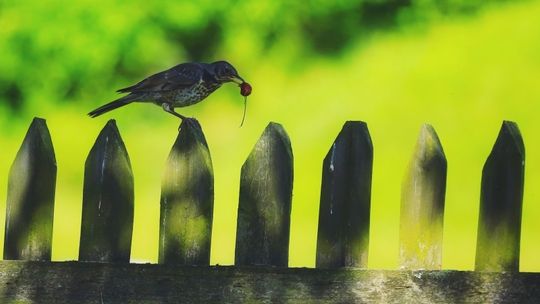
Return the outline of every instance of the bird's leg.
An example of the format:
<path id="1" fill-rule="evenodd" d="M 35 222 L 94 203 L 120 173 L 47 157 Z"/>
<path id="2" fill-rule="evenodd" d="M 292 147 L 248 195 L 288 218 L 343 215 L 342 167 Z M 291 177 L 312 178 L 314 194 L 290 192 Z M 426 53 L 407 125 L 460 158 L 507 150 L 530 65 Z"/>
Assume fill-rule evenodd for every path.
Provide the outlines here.
<path id="1" fill-rule="evenodd" d="M 182 121 L 182 122 L 178 128 L 179 132 L 182 125 L 184 122 L 193 126 L 193 118 L 189 118 L 182 115 L 174 111 L 174 110 L 169 103 L 163 103 L 162 106 L 163 110 L 175 116 L 180 118 Z"/>
<path id="2" fill-rule="evenodd" d="M 183 120 L 187 118 L 186 117 L 174 111 L 174 108 L 171 107 L 171 104 L 167 103 L 162 103 L 162 106 L 163 110 Z"/>

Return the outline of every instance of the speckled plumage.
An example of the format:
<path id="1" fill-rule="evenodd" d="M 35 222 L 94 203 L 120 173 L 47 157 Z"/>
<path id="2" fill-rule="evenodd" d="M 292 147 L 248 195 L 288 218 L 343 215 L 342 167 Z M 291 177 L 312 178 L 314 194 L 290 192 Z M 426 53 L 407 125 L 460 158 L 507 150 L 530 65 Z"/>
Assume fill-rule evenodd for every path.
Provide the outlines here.
<path id="1" fill-rule="evenodd" d="M 236 70 L 232 65 L 225 61 L 219 61 L 210 64 L 204 63 L 183 63 L 169 69 L 150 76 L 134 85 L 118 90 L 121 93 L 129 93 L 129 94 L 116 100 L 102 106 L 89 113 L 92 118 L 117 108 L 133 102 L 149 102 L 162 106 L 164 110 L 183 119 L 184 117 L 174 111 L 174 108 L 188 106 L 199 102 L 203 100 L 220 87 L 223 83 L 230 82 L 242 83 L 243 79 L 238 74 Z"/>

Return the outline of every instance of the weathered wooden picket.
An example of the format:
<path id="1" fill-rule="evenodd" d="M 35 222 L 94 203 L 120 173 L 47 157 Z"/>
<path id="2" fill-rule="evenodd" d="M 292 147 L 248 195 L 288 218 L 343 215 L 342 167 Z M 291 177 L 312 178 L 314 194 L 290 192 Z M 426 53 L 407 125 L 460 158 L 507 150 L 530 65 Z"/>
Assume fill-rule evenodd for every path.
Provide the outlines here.
<path id="1" fill-rule="evenodd" d="M 198 121 L 185 119 L 169 156 L 162 184 L 159 247 L 159 264 L 130 264 L 134 202 L 133 179 L 129 157 L 114 120 L 109 121 L 98 137 L 88 156 L 85 167 L 82 221 L 78 262 L 50 262 L 56 171 L 56 162 L 52 142 L 44 119 L 35 118 L 12 165 L 9 177 L 5 230 L 4 261 L 0 261 L 0 303 L 239 303 L 243 302 L 284 303 L 536 303 L 540 302 L 540 273 L 519 273 L 519 251 L 525 156 L 523 142 L 516 123 L 505 121 L 483 171 L 476 262 L 476 271 L 441 270 L 443 220 L 447 165 L 442 146 L 432 126 L 422 126 L 417 145 L 403 183 L 401 208 L 400 271 L 366 270 L 368 255 L 373 148 L 367 126 L 364 122 L 347 121 L 324 159 L 315 269 L 288 268 L 289 235 L 293 180 L 293 156 L 289 138 L 281 125 L 270 122 L 242 167 L 236 241 L 235 266 L 209 266 L 213 204 L 213 176 L 211 156 L 203 133 Z"/>

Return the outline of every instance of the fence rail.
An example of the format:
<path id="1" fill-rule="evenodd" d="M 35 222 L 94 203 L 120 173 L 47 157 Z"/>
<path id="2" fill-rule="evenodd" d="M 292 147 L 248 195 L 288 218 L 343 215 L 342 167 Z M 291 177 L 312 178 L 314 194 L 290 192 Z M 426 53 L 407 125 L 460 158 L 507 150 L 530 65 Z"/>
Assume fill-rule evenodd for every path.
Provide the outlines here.
<path id="1" fill-rule="evenodd" d="M 0 265 L 0 284 L 3 288 L 0 297 L 0 303 L 33 303 L 125 303 L 328 303 L 537 303 L 540 286 L 539 275 L 534 273 L 443 271 L 390 271 L 386 270 L 285 268 L 263 267 L 221 266 L 194 267 L 173 265 L 106 263 L 3 261 Z"/>
<path id="2" fill-rule="evenodd" d="M 447 165 L 441 142 L 432 126 L 423 125 L 403 182 L 400 227 L 400 271 L 359 270 L 367 266 L 373 147 L 366 122 L 347 121 L 326 155 L 323 164 L 316 260 L 316 269 L 287 269 L 293 182 L 293 155 L 289 138 L 284 128 L 276 123 L 269 123 L 241 169 L 235 261 L 234 267 L 209 267 L 214 193 L 214 185 L 211 156 L 201 127 L 196 120 L 185 120 L 170 153 L 162 182 L 159 248 L 159 263 L 168 266 L 129 264 L 134 210 L 133 177 L 128 154 L 114 120 L 109 121 L 99 135 L 87 158 L 85 169 L 79 262 L 50 263 L 56 168 L 53 145 L 44 119 L 35 118 L 10 169 L 7 200 L 4 259 L 0 264 L 0 300 L 47 303 L 91 303 L 236 302 L 240 301 L 281 302 L 304 300 L 322 302 L 455 302 L 540 302 L 540 274 L 518 273 L 525 158 L 523 141 L 516 123 L 505 121 L 483 169 L 478 240 L 475 272 L 441 271 L 442 237 Z"/>

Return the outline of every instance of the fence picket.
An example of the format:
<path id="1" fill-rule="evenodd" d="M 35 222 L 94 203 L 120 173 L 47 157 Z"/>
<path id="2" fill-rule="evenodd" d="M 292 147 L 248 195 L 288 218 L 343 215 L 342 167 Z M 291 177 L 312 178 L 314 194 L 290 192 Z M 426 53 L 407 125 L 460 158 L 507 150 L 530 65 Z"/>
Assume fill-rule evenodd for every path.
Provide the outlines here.
<path id="1" fill-rule="evenodd" d="M 442 259 L 443 224 L 447 169 L 447 161 L 440 141 L 432 125 L 424 124 L 421 129 L 415 149 L 402 185 L 402 193 L 400 227 L 400 268 L 405 269 L 421 269 L 436 270 L 441 269 Z"/>
<path id="2" fill-rule="evenodd" d="M 522 138 L 516 122 L 504 121 L 494 146 L 484 166 L 483 170 L 476 257 L 476 270 L 485 271 L 519 271 L 519 259 L 523 190 L 524 184 L 525 150 Z"/>
<path id="3" fill-rule="evenodd" d="M 29 128 L 10 170 L 9 176 L 6 213 L 4 252 L 4 259 L 11 260 L 28 260 L 51 261 L 51 248 L 53 225 L 55 189 L 57 169 L 55 155 L 49 132 L 45 120 L 40 118 L 34 118 Z"/>
<path id="4" fill-rule="evenodd" d="M 289 138 L 282 126 L 276 123 L 270 123 L 266 128 L 242 167 L 241 174 L 235 261 L 235 265 L 269 265 L 286 267 L 288 263 L 288 256 L 291 206 L 293 181 L 293 156 Z"/>
<path id="5" fill-rule="evenodd" d="M 130 261 L 130 254 L 133 225 L 134 201 L 133 176 L 128 154 L 114 120 L 110 120 L 102 130 L 99 135 L 87 158 L 85 165 L 82 219 L 79 254 L 79 261 L 112 262 L 121 262 L 126 263 Z"/>
<path id="6" fill-rule="evenodd" d="M 319 218 L 316 264 L 317 268 L 360 267 L 367 268 L 369 236 L 371 188 L 373 156 L 373 148 L 366 122 L 348 121 L 344 125 L 329 151 L 324 160 Z"/>
<path id="7" fill-rule="evenodd" d="M 180 131 L 169 155 L 162 183 L 160 231 L 159 256 L 159 264 L 209 265 L 213 214 L 214 186 L 212 162 L 206 140 L 200 125 L 197 121 L 189 119 L 182 122 Z"/>

